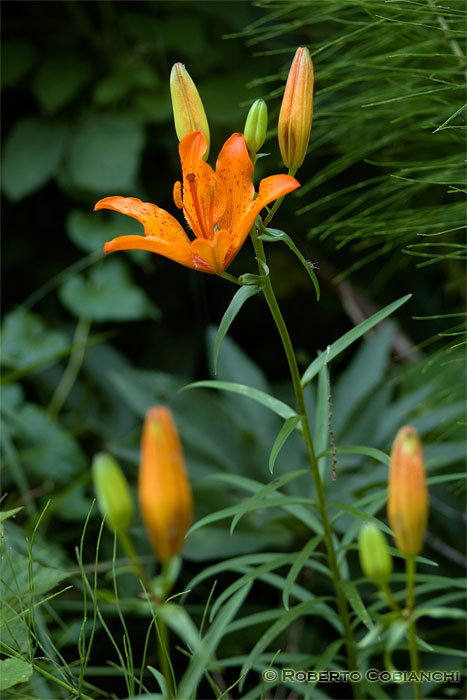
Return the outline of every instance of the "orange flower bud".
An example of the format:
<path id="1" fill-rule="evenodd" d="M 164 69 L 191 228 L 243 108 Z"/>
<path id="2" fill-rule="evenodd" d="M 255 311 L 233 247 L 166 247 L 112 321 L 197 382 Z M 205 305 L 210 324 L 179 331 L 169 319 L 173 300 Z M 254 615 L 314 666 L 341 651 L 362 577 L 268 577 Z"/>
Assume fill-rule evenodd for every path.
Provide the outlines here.
<path id="1" fill-rule="evenodd" d="M 404 426 L 399 431 L 392 446 L 389 480 L 387 513 L 390 526 L 393 531 L 396 544 L 401 553 L 407 556 L 412 556 L 418 554 L 422 548 L 424 535 L 428 517 L 428 492 L 426 484 L 424 462 L 421 444 L 416 430 L 409 426 Z"/>
<path id="2" fill-rule="evenodd" d="M 293 175 L 302 164 L 307 151 L 312 123 L 313 107 L 313 91 L 314 79 L 313 64 L 308 48 L 300 47 L 296 52 L 289 72 L 278 121 L 278 139 L 283 162 Z"/>
<path id="3" fill-rule="evenodd" d="M 208 157 L 210 144 L 210 133 L 207 119 L 203 104 L 197 89 L 191 77 L 183 64 L 178 62 L 172 68 L 170 78 L 170 87 L 175 128 L 179 141 L 189 133 L 196 131 L 201 131 L 206 139 L 207 149 L 203 157 L 206 161 Z"/>
<path id="4" fill-rule="evenodd" d="M 186 471 L 184 458 L 176 427 L 169 409 L 159 405 L 148 410 L 143 428 L 141 448 L 141 457 L 139 475 L 139 496 L 142 518 L 148 533 L 153 548 L 159 559 L 164 562 L 168 561 L 183 549 L 184 539 L 191 522 L 193 508 L 191 490 Z"/>

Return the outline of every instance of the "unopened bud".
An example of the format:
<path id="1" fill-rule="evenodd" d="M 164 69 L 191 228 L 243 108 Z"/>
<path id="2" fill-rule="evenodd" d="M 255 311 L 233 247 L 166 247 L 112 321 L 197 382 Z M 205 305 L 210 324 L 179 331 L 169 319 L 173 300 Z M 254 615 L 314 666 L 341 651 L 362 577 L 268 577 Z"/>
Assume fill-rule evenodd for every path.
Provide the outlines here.
<path id="1" fill-rule="evenodd" d="M 247 116 L 244 129 L 244 138 L 252 161 L 264 143 L 266 138 L 268 119 L 268 112 L 266 102 L 261 99 L 257 99 L 253 104 L 250 109 Z"/>
<path id="2" fill-rule="evenodd" d="M 290 69 L 280 111 L 278 125 L 278 138 L 281 155 L 284 163 L 293 175 L 302 164 L 307 151 L 312 123 L 313 109 L 313 91 L 314 79 L 313 64 L 308 48 L 300 46 L 297 50 Z"/>
<path id="3" fill-rule="evenodd" d="M 176 133 L 180 142 L 186 134 L 196 131 L 201 131 L 206 139 L 207 149 L 203 157 L 206 161 L 208 157 L 210 144 L 210 136 L 209 127 L 203 104 L 197 89 L 191 77 L 183 64 L 178 62 L 172 68 L 170 78 L 170 88 Z"/>
<path id="4" fill-rule="evenodd" d="M 384 535 L 381 531 L 375 524 L 368 522 L 362 528 L 360 532 L 359 543 L 359 552 L 361 567 L 368 579 L 378 585 L 383 585 L 387 583 L 392 573 L 392 558 Z"/>
<path id="5" fill-rule="evenodd" d="M 124 533 L 129 527 L 133 516 L 133 504 L 129 487 L 124 474 L 115 460 L 109 455 L 105 453 L 99 453 L 94 457 L 92 467 L 93 482 L 97 500 L 101 513 L 105 516 L 107 525 L 113 530 Z"/>
<path id="6" fill-rule="evenodd" d="M 422 547 L 428 516 L 428 492 L 426 484 L 424 461 L 421 444 L 416 430 L 409 426 L 404 426 L 398 432 L 391 451 L 387 510 L 390 527 L 393 531 L 396 544 L 401 553 L 407 556 L 413 556 L 419 553 Z"/>
<path id="7" fill-rule="evenodd" d="M 148 409 L 143 428 L 139 477 L 139 498 L 142 517 L 155 553 L 161 561 L 166 562 L 182 550 L 186 533 L 191 523 L 193 508 L 191 490 L 186 471 L 184 458 L 179 438 L 170 410 L 161 406 Z"/>

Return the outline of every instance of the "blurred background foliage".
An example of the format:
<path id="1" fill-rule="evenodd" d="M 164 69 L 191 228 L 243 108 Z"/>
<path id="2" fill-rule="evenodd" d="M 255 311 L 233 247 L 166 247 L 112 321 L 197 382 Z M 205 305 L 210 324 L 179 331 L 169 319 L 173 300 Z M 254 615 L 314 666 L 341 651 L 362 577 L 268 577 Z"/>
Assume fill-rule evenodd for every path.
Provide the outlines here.
<path id="1" fill-rule="evenodd" d="M 259 177 L 283 171 L 274 130 L 288 67 L 297 45 L 309 45 L 315 65 L 315 115 L 309 154 L 297 176 L 303 187 L 287 199 L 273 224 L 284 229 L 316 267 L 323 294 L 318 305 L 307 274 L 285 246 L 268 246 L 272 275 L 303 369 L 320 351 L 366 317 L 405 293 L 414 295 L 396 316 L 335 360 L 308 389 L 318 451 L 330 450 L 329 409 L 336 446 L 365 445 L 387 451 L 400 424 L 411 422 L 425 440 L 428 473 L 432 478 L 459 471 L 465 455 L 464 415 L 465 217 L 465 6 L 460 0 L 436 3 L 403 0 L 216 2 L 12 2 L 3 4 L 2 49 L 3 141 L 2 187 L 4 284 L 2 440 L 4 509 L 24 507 L 16 522 L 4 523 L 14 560 L 9 584 L 17 591 L 2 612 L 9 625 L 28 595 L 24 569 L 28 551 L 19 525 L 29 534 L 50 498 L 36 537 L 37 596 L 45 594 L 67 577 L 79 591 L 75 552 L 92 499 L 88 470 L 93 453 L 105 449 L 119 459 L 133 485 L 136 479 L 141 421 L 149 405 L 162 402 L 172 406 L 180 431 L 195 492 L 197 519 L 238 503 L 269 479 L 268 456 L 281 425 L 277 416 L 243 397 L 199 390 L 177 393 L 188 381 L 211 376 L 212 336 L 234 291 L 224 280 L 190 271 L 167 260 L 139 252 L 103 257 L 102 244 L 114 236 L 139 231 L 139 223 L 117 214 L 91 213 L 95 201 L 107 195 L 136 196 L 174 212 L 171 187 L 180 174 L 167 80 L 174 61 L 185 63 L 204 101 L 212 132 L 211 162 L 230 133 L 241 131 L 249 105 L 256 97 L 266 98 L 270 112 L 269 157 L 258 161 Z M 246 513 L 231 536 L 228 519 L 216 519 L 188 537 L 182 586 L 203 569 L 205 562 L 272 550 L 293 552 L 304 546 L 313 523 L 303 505 L 290 505 Z M 285 362 L 261 296 L 244 306 L 222 347 L 217 378 L 249 384 L 293 404 Z M 435 485 L 426 555 L 439 562 L 446 581 L 463 576 L 462 488 L 456 478 Z M 379 513 L 388 467 L 368 456 L 337 453 L 337 482 L 326 481 L 330 500 L 350 504 L 369 497 L 364 510 Z M 37 640 L 57 665 L 72 660 L 81 629 L 80 600 L 70 591 L 44 605 Z M 291 437 L 276 459 L 275 477 L 307 466 L 299 438 Z M 447 620 L 436 630 L 422 629 L 432 644 L 461 647 L 463 635 L 456 620 Z M 245 613 L 281 605 L 281 591 L 262 575 L 261 597 L 250 594 Z M 263 629 L 254 627 L 227 642 L 222 656 L 247 654 Z M 357 514 L 343 514 L 336 526 L 351 549 L 360 523 Z M 187 599 L 187 610 L 199 616 L 212 584 L 202 582 Z M 319 634 L 301 630 L 308 653 L 317 653 L 330 628 L 317 621 Z M 248 242 L 231 267 L 235 275 L 255 270 Z M 85 561 L 91 561 L 100 519 L 94 510 L 88 529 Z M 134 523 L 134 539 L 150 568 L 153 560 L 140 523 Z M 283 486 L 284 494 L 310 496 L 308 479 L 302 477 Z M 307 570 L 301 585 L 327 589 L 319 572 Z M 15 646 L 24 651 L 29 632 L 16 616 Z M 54 697 L 35 673 L 32 694 Z M 97 649 L 92 663 L 99 670 L 111 651 Z M 252 561 L 231 565 L 233 573 L 252 569 Z M 119 692 L 119 681 L 105 680 L 107 692 Z M 104 559 L 112 556 L 112 542 L 103 538 Z M 129 577 L 122 577 L 128 594 L 136 592 Z M 360 576 L 352 558 L 351 577 Z"/>

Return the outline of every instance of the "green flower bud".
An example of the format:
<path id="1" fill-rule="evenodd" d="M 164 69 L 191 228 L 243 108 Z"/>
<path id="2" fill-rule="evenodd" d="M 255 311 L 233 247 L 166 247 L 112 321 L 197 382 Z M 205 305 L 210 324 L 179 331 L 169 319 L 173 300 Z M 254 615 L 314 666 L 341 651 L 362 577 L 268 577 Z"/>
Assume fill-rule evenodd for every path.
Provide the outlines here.
<path id="1" fill-rule="evenodd" d="M 359 551 L 361 567 L 365 575 L 373 582 L 378 585 L 382 585 L 387 584 L 392 572 L 392 558 L 384 535 L 378 527 L 369 521 L 362 528 L 360 532 L 359 543 Z"/>
<path id="2" fill-rule="evenodd" d="M 105 453 L 99 453 L 94 457 L 92 467 L 93 482 L 97 500 L 101 512 L 106 518 L 106 522 L 110 529 L 119 532 L 124 532 L 129 528 L 133 515 L 133 504 L 129 487 L 123 472 L 113 457 Z"/>
<path id="3" fill-rule="evenodd" d="M 208 158 L 210 143 L 210 134 L 208 122 L 202 101 L 195 84 L 185 67 L 182 63 L 178 62 L 172 68 L 170 76 L 170 88 L 175 127 L 179 142 L 189 133 L 196 131 L 201 131 L 206 139 L 207 149 L 203 156 L 204 161 Z"/>
<path id="4" fill-rule="evenodd" d="M 266 102 L 261 99 L 257 99 L 251 107 L 248 113 L 244 129 L 244 138 L 251 158 L 254 159 L 257 153 L 264 143 L 266 138 L 268 119 L 268 112 Z"/>

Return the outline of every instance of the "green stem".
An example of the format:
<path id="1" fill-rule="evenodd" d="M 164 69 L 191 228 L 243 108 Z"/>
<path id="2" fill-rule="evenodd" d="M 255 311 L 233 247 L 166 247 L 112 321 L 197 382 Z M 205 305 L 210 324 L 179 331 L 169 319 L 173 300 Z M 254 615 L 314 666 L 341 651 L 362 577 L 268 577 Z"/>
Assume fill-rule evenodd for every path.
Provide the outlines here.
<path id="1" fill-rule="evenodd" d="M 415 578 L 416 564 L 414 555 L 406 558 L 406 604 L 409 624 L 408 631 L 408 635 L 410 659 L 411 670 L 419 676 L 420 672 L 420 666 L 416 635 L 416 624 L 413 616 L 415 605 Z M 421 700 L 422 697 L 420 681 L 414 681 L 414 693 L 416 700 Z"/>
<path id="2" fill-rule="evenodd" d="M 284 199 L 284 195 L 277 200 L 275 202 L 271 209 L 267 215 L 263 222 L 263 226 L 266 227 L 270 222 L 281 205 Z M 288 174 L 293 177 L 297 170 L 289 169 Z"/>
<path id="3" fill-rule="evenodd" d="M 395 612 L 401 615 L 401 610 L 398 604 L 395 600 L 389 587 L 388 584 L 380 584 L 380 588 L 384 595 L 387 603 L 390 608 Z"/>
<path id="4" fill-rule="evenodd" d="M 300 376 L 296 358 L 288 330 L 278 304 L 269 275 L 265 279 L 263 292 L 281 338 L 289 366 L 298 410 L 302 424 L 302 430 L 308 453 L 312 475 L 316 490 L 328 560 L 334 583 L 336 594 L 338 610 L 343 624 L 349 669 L 357 670 L 357 661 L 347 602 L 340 585 L 341 578 L 333 543 L 326 502 L 323 486 L 319 472 L 318 463 L 314 449 Z M 252 227 L 251 235 L 257 260 L 262 273 L 260 261 L 266 266 L 266 259 L 263 242 L 259 238 L 255 227 Z M 355 698 L 361 697 L 359 682 L 352 683 Z M 265 224 L 270 220 L 280 204 L 279 199 L 266 219 Z"/>
<path id="5" fill-rule="evenodd" d="M 159 661 L 162 675 L 164 676 L 167 686 L 168 700 L 171 700 L 175 697 L 169 651 L 169 640 L 167 626 L 161 616 L 158 616 L 157 620 L 158 644 L 158 649 Z"/>
<path id="6" fill-rule="evenodd" d="M 126 531 L 117 531 L 117 536 L 121 546 L 127 556 L 130 560 L 134 569 L 136 575 L 142 582 L 149 595 L 151 592 L 151 583 L 146 573 L 142 567 L 132 542 Z"/>
<path id="7" fill-rule="evenodd" d="M 35 671 L 42 675 L 43 677 L 59 686 L 64 689 L 69 693 L 74 696 L 83 700 L 94 700 L 89 696 L 84 694 L 67 683 L 57 678 L 42 668 L 37 664 L 33 665 Z"/>
<path id="8" fill-rule="evenodd" d="M 52 417 L 57 418 L 59 413 L 69 394 L 74 384 L 80 370 L 83 361 L 90 328 L 90 321 L 81 317 L 77 324 L 73 340 L 69 361 L 49 405 L 48 411 Z"/>

